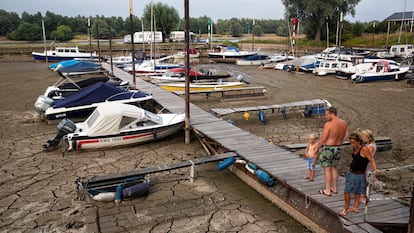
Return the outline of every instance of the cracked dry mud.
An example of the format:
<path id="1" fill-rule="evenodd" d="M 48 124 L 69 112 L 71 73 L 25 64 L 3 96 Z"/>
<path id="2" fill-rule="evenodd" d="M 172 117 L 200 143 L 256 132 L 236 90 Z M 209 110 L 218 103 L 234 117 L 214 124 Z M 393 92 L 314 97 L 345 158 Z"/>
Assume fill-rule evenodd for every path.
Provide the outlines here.
<path id="1" fill-rule="evenodd" d="M 91 177 L 95 175 L 109 174 L 187 160 L 205 155 L 204 151 L 195 138 L 189 145 L 185 145 L 183 133 L 159 142 L 137 146 L 106 150 L 70 153 L 63 157 L 60 151 L 44 152 L 41 145 L 56 134 L 56 126 L 40 122 L 32 115 L 34 102 L 47 86 L 54 83 L 57 76 L 46 69 L 46 64 L 31 62 L 1 62 L 0 71 L 0 137 L 1 183 L 0 200 L 0 228 L 2 232 L 208 232 L 228 231 L 249 232 L 302 232 L 307 230 L 241 181 L 228 171 L 217 171 L 214 164 L 206 164 L 196 168 L 196 178 L 194 184 L 188 181 L 189 169 L 183 169 L 150 175 L 152 185 L 148 196 L 123 202 L 118 206 L 112 203 L 94 203 L 77 200 L 74 181 L 79 177 Z M 266 100 L 225 102 L 193 96 L 193 102 L 207 110 L 211 108 L 276 104 L 318 98 L 328 99 L 338 109 L 339 115 L 349 123 L 351 130 L 358 128 L 370 128 L 376 135 L 392 138 L 393 150 L 376 154 L 376 159 L 380 169 L 413 165 L 414 139 L 412 107 L 414 103 L 414 88 L 406 88 L 405 81 L 362 84 L 353 84 L 349 81 L 328 77 L 320 77 L 269 70 L 218 64 L 214 65 L 217 69 L 238 70 L 246 74 L 246 79 L 253 84 L 267 87 Z M 222 118 L 233 120 L 238 126 L 263 138 L 272 138 L 278 144 L 304 143 L 308 134 L 321 132 L 324 122 L 323 117 L 303 118 L 300 113 L 288 112 L 288 118 L 284 120 L 278 112 L 267 115 L 269 123 L 265 126 L 259 124 L 257 117 L 253 115 L 249 121 L 245 121 L 241 114 L 233 114 Z M 379 179 L 385 183 L 384 192 L 390 196 L 410 196 L 413 179 L 413 169 L 406 168 L 380 174 Z M 341 158 L 340 170 L 343 175 L 350 160 L 348 147 Z M 322 174 L 317 174 L 317 179 L 322 179 Z"/>

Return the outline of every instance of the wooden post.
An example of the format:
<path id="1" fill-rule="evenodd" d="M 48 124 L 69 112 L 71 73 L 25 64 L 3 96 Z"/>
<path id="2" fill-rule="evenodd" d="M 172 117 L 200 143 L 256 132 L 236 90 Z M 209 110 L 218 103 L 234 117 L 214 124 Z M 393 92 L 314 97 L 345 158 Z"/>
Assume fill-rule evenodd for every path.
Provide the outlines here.
<path id="1" fill-rule="evenodd" d="M 132 5 L 132 0 L 130 0 L 130 27 L 131 43 L 131 47 L 132 65 L 132 69 L 133 81 L 134 89 L 136 86 L 136 81 L 135 64 L 135 56 L 134 39 L 134 29 L 133 22 Z"/>
<path id="2" fill-rule="evenodd" d="M 112 46 L 112 34 L 111 30 L 112 31 L 111 25 L 109 22 L 109 41 L 110 57 L 111 73 L 111 77 L 114 77 L 113 65 L 113 61 Z"/>
<path id="3" fill-rule="evenodd" d="M 414 221 L 414 182 L 413 180 L 412 191 L 412 195 L 410 205 L 410 217 L 408 227 L 408 231 L 406 232 L 414 232 L 414 225 L 413 227 Z"/>
<path id="4" fill-rule="evenodd" d="M 190 107 L 189 103 L 190 101 L 189 87 L 190 83 L 189 70 L 190 69 L 189 65 L 189 0 L 184 0 L 185 18 L 184 16 L 185 24 L 185 52 L 186 50 L 185 59 L 185 143 L 188 144 L 190 143 Z"/>
<path id="5" fill-rule="evenodd" d="M 101 60 L 100 48 L 99 35 L 99 25 L 97 21 L 96 26 L 97 41 L 98 51 L 98 61 L 100 64 Z"/>

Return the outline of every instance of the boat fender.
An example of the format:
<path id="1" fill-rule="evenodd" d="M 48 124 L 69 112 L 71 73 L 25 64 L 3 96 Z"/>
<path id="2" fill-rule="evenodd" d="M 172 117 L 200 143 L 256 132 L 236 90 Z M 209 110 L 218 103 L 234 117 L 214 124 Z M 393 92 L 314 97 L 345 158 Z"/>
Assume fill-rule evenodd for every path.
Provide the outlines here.
<path id="1" fill-rule="evenodd" d="M 253 174 L 255 174 L 255 168 L 254 170 L 251 166 L 253 165 L 254 168 L 255 166 L 256 165 L 249 163 L 245 165 L 246 170 Z"/>
<path id="2" fill-rule="evenodd" d="M 219 170 L 223 170 L 227 168 L 232 165 L 235 161 L 235 158 L 233 157 L 229 157 L 231 158 L 228 158 L 222 161 L 217 164 L 217 169 Z"/>
<path id="3" fill-rule="evenodd" d="M 248 164 L 249 168 L 254 169 L 252 170 L 257 170 L 258 169 L 256 165 L 252 163 L 248 163 L 247 166 Z"/>
<path id="4" fill-rule="evenodd" d="M 242 164 L 246 164 L 248 163 L 244 160 L 240 159 L 236 159 L 235 163 Z"/>
<path id="5" fill-rule="evenodd" d="M 149 186 L 150 186 L 149 182 L 144 181 L 144 182 L 139 183 L 123 189 L 122 194 L 123 199 L 135 198 L 145 196 L 148 194 L 149 190 Z"/>
<path id="6" fill-rule="evenodd" d="M 245 112 L 244 112 L 243 116 L 246 121 L 249 120 L 250 116 L 250 115 L 247 111 Z"/>
<path id="7" fill-rule="evenodd" d="M 233 120 L 227 120 L 227 122 L 233 125 L 237 125 L 236 124 Z"/>
<path id="8" fill-rule="evenodd" d="M 259 180 L 266 184 L 267 186 L 271 186 L 274 185 L 274 180 L 270 177 L 268 173 L 267 173 L 261 169 L 259 169 L 255 171 L 255 175 L 259 178 Z"/>
<path id="9" fill-rule="evenodd" d="M 283 106 L 281 109 L 281 112 L 284 120 L 285 119 L 287 118 L 286 114 L 286 110 Z"/>
<path id="10" fill-rule="evenodd" d="M 117 205 L 122 201 L 123 185 L 118 185 L 116 189 L 115 199 L 113 200 L 115 200 L 115 204 L 117 204 Z"/>
<path id="11" fill-rule="evenodd" d="M 105 192 L 92 196 L 92 198 L 93 200 L 103 202 L 109 202 L 114 201 L 116 193 L 114 192 Z"/>
<path id="12" fill-rule="evenodd" d="M 259 121 L 263 124 L 265 125 L 267 122 L 267 120 L 265 112 L 262 110 L 260 110 L 258 114 L 259 118 Z"/>

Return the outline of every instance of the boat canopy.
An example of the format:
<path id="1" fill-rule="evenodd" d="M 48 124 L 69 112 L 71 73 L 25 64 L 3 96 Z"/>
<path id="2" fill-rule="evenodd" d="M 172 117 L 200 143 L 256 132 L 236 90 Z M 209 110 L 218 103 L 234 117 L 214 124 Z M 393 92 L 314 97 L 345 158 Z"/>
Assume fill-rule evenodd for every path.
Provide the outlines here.
<path id="1" fill-rule="evenodd" d="M 52 107 L 54 108 L 67 107 L 65 108 L 72 107 L 92 104 L 94 103 L 127 99 L 140 98 L 150 96 L 150 95 L 144 92 L 138 91 L 127 91 L 124 89 L 118 88 L 106 83 L 98 82 L 81 90 L 74 94 L 64 99 L 60 99 L 54 100 Z"/>
<path id="2" fill-rule="evenodd" d="M 101 68 L 100 64 L 88 61 L 80 60 L 72 59 L 74 60 L 68 60 L 55 63 L 52 64 L 48 66 L 48 68 L 54 71 L 60 71 L 64 73 L 77 72 L 84 72 L 97 70 Z"/>
<path id="3" fill-rule="evenodd" d="M 88 136 L 94 136 L 109 135 L 118 134 L 122 130 L 128 128 L 133 124 L 144 121 L 148 120 L 145 116 L 145 110 L 140 108 L 133 105 L 119 103 L 113 102 L 109 102 L 98 106 L 81 127 L 83 132 L 87 133 Z"/>
<path id="4" fill-rule="evenodd" d="M 378 72 L 382 71 L 384 72 L 388 72 L 389 70 L 389 62 L 385 60 L 381 60 L 377 62 L 376 67 L 377 67 L 376 70 Z"/>

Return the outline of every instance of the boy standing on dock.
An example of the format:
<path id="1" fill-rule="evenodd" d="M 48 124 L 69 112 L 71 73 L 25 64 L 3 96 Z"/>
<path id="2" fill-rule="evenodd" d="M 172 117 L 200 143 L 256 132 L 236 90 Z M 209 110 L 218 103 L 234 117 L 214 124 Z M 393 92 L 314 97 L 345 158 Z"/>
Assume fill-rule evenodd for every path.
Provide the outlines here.
<path id="1" fill-rule="evenodd" d="M 308 139 L 308 144 L 305 151 L 305 155 L 307 159 L 307 165 L 309 173 L 308 176 L 305 177 L 305 179 L 308 179 L 310 183 L 311 182 L 314 180 L 315 174 L 315 170 L 317 157 L 317 153 L 315 151 L 317 146 L 316 139 L 317 141 L 317 137 L 316 134 L 311 134 Z"/>

